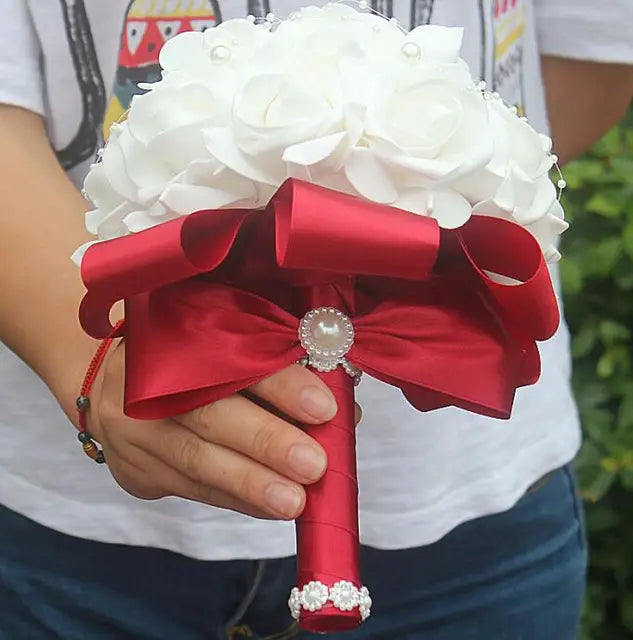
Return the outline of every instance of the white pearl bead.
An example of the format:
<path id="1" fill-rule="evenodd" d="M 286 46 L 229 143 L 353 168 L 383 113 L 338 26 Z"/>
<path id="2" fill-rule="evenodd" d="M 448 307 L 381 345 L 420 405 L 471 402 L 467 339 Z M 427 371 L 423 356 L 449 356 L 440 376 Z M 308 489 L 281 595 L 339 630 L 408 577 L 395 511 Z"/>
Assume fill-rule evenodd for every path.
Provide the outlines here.
<path id="1" fill-rule="evenodd" d="M 341 324 L 337 319 L 330 316 L 317 321 L 312 327 L 311 334 L 314 341 L 319 347 L 329 349 L 327 348 L 336 349 L 341 348 L 345 343 Z"/>
<path id="2" fill-rule="evenodd" d="M 365 10 L 368 9 L 369 5 L 370 4 L 366 1 L 368 0 L 359 0 L 358 5 L 361 10 Z"/>
<path id="3" fill-rule="evenodd" d="M 354 331 L 351 321 L 341 312 L 331 307 L 322 307 L 306 314 L 300 322 L 299 331 L 299 338 L 310 359 L 310 364 L 315 367 L 322 366 L 327 370 L 333 370 L 338 364 L 340 360 L 351 348 L 354 338 Z"/>
<path id="4" fill-rule="evenodd" d="M 221 64 L 228 60 L 231 56 L 231 51 L 227 46 L 223 45 L 216 45 L 211 49 L 210 54 L 211 61 L 216 64 Z"/>
<path id="5" fill-rule="evenodd" d="M 254 15 L 252 14 L 250 14 L 246 16 L 246 21 L 252 24 L 253 23 L 254 23 L 256 19 Z"/>
<path id="6" fill-rule="evenodd" d="M 564 189 L 567 185 L 567 183 L 564 179 L 560 179 L 557 183 L 557 185 L 560 189 Z"/>
<path id="7" fill-rule="evenodd" d="M 401 53 L 406 57 L 412 59 L 419 59 L 421 56 L 421 49 L 416 43 L 412 42 L 408 42 L 403 44 L 401 48 Z"/>

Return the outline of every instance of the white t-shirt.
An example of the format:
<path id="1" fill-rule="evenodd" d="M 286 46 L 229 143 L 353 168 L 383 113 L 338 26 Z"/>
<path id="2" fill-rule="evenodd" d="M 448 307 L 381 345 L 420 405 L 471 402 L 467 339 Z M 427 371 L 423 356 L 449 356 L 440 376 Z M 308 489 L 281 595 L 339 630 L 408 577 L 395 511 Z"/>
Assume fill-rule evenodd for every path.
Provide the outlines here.
<path id="1" fill-rule="evenodd" d="M 361 536 L 364 543 L 381 548 L 402 548 L 432 543 L 463 521 L 510 508 L 535 479 L 572 459 L 579 445 L 579 424 L 569 385 L 570 370 L 567 328 L 563 325 L 556 336 L 542 346 L 543 374 L 538 385 L 518 391 L 512 420 L 500 422 L 451 408 L 421 415 L 408 405 L 398 390 L 367 378 L 358 390 L 365 417 L 358 431 Z M 0 41 L 0 102 L 23 106 L 44 115 L 53 146 L 76 184 L 81 181 L 100 141 L 101 120 L 116 120 L 126 107 L 137 82 L 155 77 L 157 47 L 179 30 L 204 28 L 229 18 L 272 11 L 282 17 L 300 5 L 292 0 L 9 0 L 1 0 L 4 33 Z M 48 526 L 67 533 L 102 541 L 162 547 L 203 559 L 278 557 L 294 552 L 293 523 L 267 522 L 178 499 L 144 502 L 128 496 L 112 480 L 105 467 L 97 467 L 81 453 L 72 428 L 39 378 L 0 344 L 0 499 L 6 506 Z M 464 55 L 474 72 L 524 111 L 537 130 L 548 130 L 538 61 L 539 51 L 579 58 L 633 62 L 631 31 L 633 4 L 627 0 L 374 0 L 374 6 L 384 14 L 392 14 L 408 28 L 412 21 L 465 26 Z"/>

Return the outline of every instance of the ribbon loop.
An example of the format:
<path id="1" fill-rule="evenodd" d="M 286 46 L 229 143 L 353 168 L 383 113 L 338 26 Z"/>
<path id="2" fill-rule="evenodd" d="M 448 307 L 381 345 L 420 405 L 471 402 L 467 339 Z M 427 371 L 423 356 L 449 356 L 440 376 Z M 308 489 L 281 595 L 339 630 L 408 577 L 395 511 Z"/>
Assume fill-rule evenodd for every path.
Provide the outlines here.
<path id="1" fill-rule="evenodd" d="M 389 277 L 411 280 L 425 280 L 432 271 L 439 248 L 439 227 L 436 220 L 391 207 L 362 200 L 355 197 L 291 179 L 286 181 L 272 200 L 270 205 L 276 216 L 276 251 L 279 266 L 287 268 L 332 271 L 337 273 Z"/>

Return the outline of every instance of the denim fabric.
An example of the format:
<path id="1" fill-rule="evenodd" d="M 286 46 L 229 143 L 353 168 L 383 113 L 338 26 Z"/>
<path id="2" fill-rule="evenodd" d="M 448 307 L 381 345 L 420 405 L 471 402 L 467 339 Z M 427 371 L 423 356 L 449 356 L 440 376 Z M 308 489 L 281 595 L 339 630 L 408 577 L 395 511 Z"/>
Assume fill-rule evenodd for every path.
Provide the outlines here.
<path id="1" fill-rule="evenodd" d="M 91 542 L 57 533 L 8 510 L 0 509 L 0 639 L 5 640 L 268 640 L 306 640 L 317 636 L 300 633 L 291 623 L 286 606 L 287 594 L 295 579 L 294 558 L 259 561 L 202 562 L 161 550 Z M 544 486 L 524 497 L 512 510 L 463 524 L 434 545 L 406 550 L 386 551 L 362 548 L 363 581 L 371 588 L 374 604 L 371 618 L 357 630 L 328 636 L 334 640 L 575 640 L 585 581 L 586 548 L 581 509 L 570 470 L 566 468 L 555 473 Z"/>

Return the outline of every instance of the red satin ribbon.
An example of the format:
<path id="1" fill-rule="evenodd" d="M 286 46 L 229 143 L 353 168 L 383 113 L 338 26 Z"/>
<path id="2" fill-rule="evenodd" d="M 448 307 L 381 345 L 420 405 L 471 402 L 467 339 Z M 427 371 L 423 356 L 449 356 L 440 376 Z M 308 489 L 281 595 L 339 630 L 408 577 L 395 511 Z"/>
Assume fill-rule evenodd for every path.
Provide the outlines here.
<path id="1" fill-rule="evenodd" d="M 82 273 L 87 289 L 80 311 L 81 326 L 95 338 L 110 334 L 109 309 L 120 298 L 126 302 L 126 413 L 137 418 L 157 418 L 183 412 L 242 390 L 303 356 L 296 333 L 299 320 L 311 307 L 336 305 L 352 317 L 357 337 L 348 359 L 370 375 L 401 388 L 411 403 L 422 411 L 449 405 L 504 419 L 509 416 L 516 388 L 537 381 L 540 365 L 535 341 L 550 338 L 559 323 L 558 308 L 540 246 L 525 229 L 506 220 L 476 215 L 460 230 L 440 232 L 435 220 L 288 179 L 264 211 L 227 210 L 201 211 L 140 233 L 91 246 L 83 260 Z M 336 550 L 335 533 L 299 536 L 300 582 L 336 574 L 357 583 L 358 577 L 348 543 L 342 544 L 348 557 Z M 355 490 L 342 490 L 329 472 L 308 497 L 309 520 L 328 523 L 328 516 L 338 512 L 352 538 L 356 536 Z M 348 628 L 351 616 L 328 608 L 301 618 L 302 625 L 319 630 Z M 344 449 L 335 446 L 328 454 L 346 461 L 336 473 L 356 478 L 352 438 Z M 518 284 L 500 284 L 489 276 L 490 272 L 515 279 Z M 349 407 L 342 412 L 348 431 L 352 422 Z M 313 429 L 314 436 L 331 433 L 326 426 Z"/>

